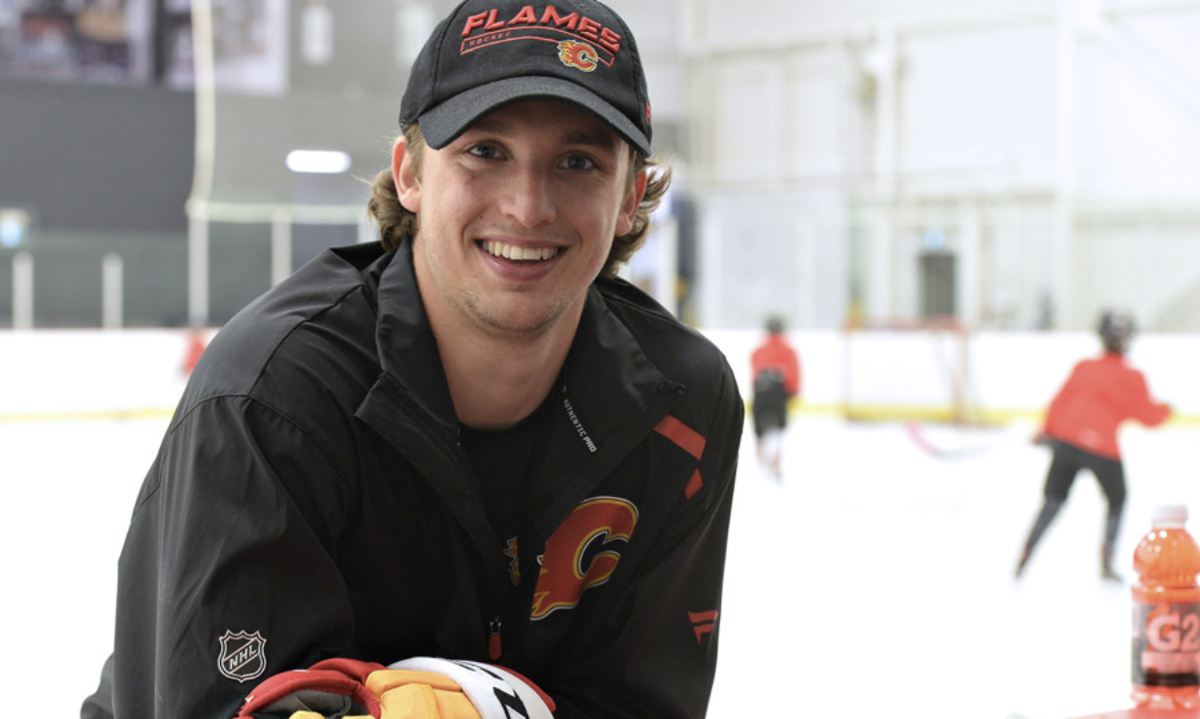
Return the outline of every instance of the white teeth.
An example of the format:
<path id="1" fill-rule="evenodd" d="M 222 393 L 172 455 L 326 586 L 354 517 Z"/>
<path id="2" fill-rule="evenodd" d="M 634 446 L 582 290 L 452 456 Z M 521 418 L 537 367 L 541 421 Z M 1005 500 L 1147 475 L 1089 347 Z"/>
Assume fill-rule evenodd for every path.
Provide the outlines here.
<path id="1" fill-rule="evenodd" d="M 537 248 L 521 247 L 494 241 L 487 241 L 482 244 L 486 252 L 495 256 L 517 261 L 542 261 L 552 259 L 558 252 L 558 248 L 547 247 Z"/>

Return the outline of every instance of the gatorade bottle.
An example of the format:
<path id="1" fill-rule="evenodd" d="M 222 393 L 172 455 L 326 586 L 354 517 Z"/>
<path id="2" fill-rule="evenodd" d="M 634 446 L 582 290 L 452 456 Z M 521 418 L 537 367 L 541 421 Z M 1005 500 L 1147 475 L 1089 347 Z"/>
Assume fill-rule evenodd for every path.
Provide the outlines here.
<path id="1" fill-rule="evenodd" d="M 1139 579 L 1132 588 L 1133 610 L 1132 656 L 1132 697 L 1137 706 L 1168 709 L 1200 707 L 1200 586 L 1196 583 L 1200 570 L 1200 547 L 1184 527 L 1188 517 L 1187 506 L 1169 505 L 1156 508 L 1152 515 L 1152 530 L 1139 541 L 1132 563 Z"/>

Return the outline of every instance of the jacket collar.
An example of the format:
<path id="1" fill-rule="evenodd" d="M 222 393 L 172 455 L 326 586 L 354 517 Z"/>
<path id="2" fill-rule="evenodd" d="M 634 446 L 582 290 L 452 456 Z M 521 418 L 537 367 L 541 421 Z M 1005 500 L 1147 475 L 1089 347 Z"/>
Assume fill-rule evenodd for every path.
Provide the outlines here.
<path id="1" fill-rule="evenodd" d="M 403 242 L 380 277 L 376 342 L 383 374 L 397 382 L 425 413 L 447 431 L 453 430 L 457 427 L 456 417 L 437 346 L 420 296 L 413 265 L 410 242 Z"/>
<path id="2" fill-rule="evenodd" d="M 601 284 L 597 283 L 590 288 L 578 331 L 567 361 L 565 376 L 565 396 L 589 421 L 599 450 L 609 449 L 604 444 L 631 431 L 640 436 L 652 429 L 675 401 L 675 396 L 680 387 L 669 379 L 654 365 L 630 330 L 612 311 L 605 299 Z"/>
<path id="3" fill-rule="evenodd" d="M 494 551 L 498 541 L 488 521 L 467 460 L 457 446 L 457 420 L 435 341 L 418 291 L 409 243 L 405 242 L 380 275 L 376 337 L 382 373 L 356 414 L 403 454 L 438 491 L 485 556 Z M 563 482 L 536 533 L 546 536 L 658 423 L 682 395 L 682 386 L 668 379 L 651 361 L 631 331 L 610 308 L 600 281 L 590 286 L 582 318 L 563 373 L 561 410 L 571 415 L 573 430 L 548 439 L 543 465 L 552 469 Z M 505 580 L 500 566 L 497 581 Z"/>
<path id="4" fill-rule="evenodd" d="M 632 418 L 649 411 L 656 398 L 674 386 L 649 359 L 629 329 L 611 312 L 597 283 L 590 286 L 583 314 L 565 366 L 564 382 L 568 396 L 577 410 L 588 414 L 593 425 L 589 434 L 594 440 L 619 432 Z M 409 242 L 404 242 L 380 278 L 376 340 L 383 374 L 404 390 L 405 394 L 444 431 L 456 432 L 457 419 L 432 331 L 418 290 Z"/>

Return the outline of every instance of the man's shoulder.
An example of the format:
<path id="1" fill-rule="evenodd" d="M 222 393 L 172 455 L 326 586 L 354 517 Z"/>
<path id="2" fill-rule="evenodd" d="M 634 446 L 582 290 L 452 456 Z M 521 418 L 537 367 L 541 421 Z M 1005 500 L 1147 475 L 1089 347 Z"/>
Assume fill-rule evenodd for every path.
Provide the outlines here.
<path id="1" fill-rule="evenodd" d="M 600 279 L 596 284 L 609 309 L 628 329 L 650 359 L 669 375 L 675 374 L 682 381 L 710 378 L 715 374 L 727 374 L 732 376 L 732 371 L 723 353 L 711 340 L 696 329 L 684 323 L 641 289 L 622 279 Z"/>
<path id="2" fill-rule="evenodd" d="M 286 378 L 293 375 L 298 387 L 300 374 L 321 377 L 327 370 L 345 372 L 355 365 L 354 356 L 369 363 L 375 361 L 374 332 L 376 285 L 380 264 L 387 259 L 377 246 L 364 245 L 327 250 L 283 282 L 260 296 L 222 327 L 206 349 L 194 373 L 190 389 L 197 399 L 216 394 L 246 394 L 263 389 L 266 374 L 292 385 Z"/>

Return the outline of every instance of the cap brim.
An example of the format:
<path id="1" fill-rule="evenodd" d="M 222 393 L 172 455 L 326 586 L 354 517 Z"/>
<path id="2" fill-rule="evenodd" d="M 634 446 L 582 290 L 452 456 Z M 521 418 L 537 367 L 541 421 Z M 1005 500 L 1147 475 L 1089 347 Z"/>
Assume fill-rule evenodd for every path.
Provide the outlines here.
<path id="1" fill-rule="evenodd" d="M 559 78 L 540 76 L 524 76 L 500 80 L 464 91 L 422 114 L 417 118 L 426 143 L 433 149 L 439 149 L 449 144 L 482 117 L 505 106 L 524 100 L 545 99 L 563 102 L 578 107 L 601 120 L 643 156 L 650 157 L 650 141 L 621 111 L 579 85 Z"/>

